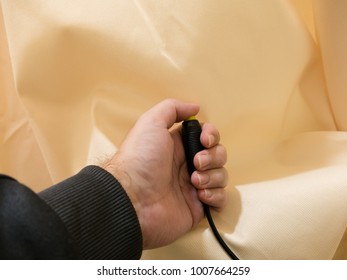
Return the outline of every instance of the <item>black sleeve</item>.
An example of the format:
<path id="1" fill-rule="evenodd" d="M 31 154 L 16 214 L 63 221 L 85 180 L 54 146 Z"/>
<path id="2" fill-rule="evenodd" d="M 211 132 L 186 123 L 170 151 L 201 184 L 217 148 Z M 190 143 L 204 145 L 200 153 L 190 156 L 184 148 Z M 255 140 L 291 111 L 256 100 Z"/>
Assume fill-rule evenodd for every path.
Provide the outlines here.
<path id="1" fill-rule="evenodd" d="M 33 192 L 28 188 L 9 177 L 1 175 L 0 178 L 0 259 L 72 259 L 77 256 L 74 244 L 66 228 L 56 213 Z"/>
<path id="2" fill-rule="evenodd" d="M 73 258 L 84 259 L 139 259 L 142 251 L 142 238 L 140 226 L 134 209 L 125 191 L 116 179 L 103 169 L 96 166 L 87 166 L 76 175 L 60 183 L 45 190 L 37 195 L 29 189 L 8 177 L 0 177 L 0 216 L 1 220 L 0 241 L 0 257 L 8 259 L 69 259 Z"/>

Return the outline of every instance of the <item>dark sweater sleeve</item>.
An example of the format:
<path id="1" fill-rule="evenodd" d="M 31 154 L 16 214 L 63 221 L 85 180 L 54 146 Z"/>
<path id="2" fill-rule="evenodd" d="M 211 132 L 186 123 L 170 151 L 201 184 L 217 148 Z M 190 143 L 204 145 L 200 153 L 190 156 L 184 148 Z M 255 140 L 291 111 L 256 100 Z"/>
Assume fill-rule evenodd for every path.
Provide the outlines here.
<path id="1" fill-rule="evenodd" d="M 4 259 L 135 259 L 140 258 L 142 250 L 142 238 L 140 226 L 134 209 L 125 191 L 116 179 L 103 169 L 96 166 L 88 166 L 72 177 L 43 191 L 37 195 L 29 189 L 11 178 L 4 176 L 0 176 L 0 256 Z"/>
<path id="2" fill-rule="evenodd" d="M 60 218 L 50 207 L 31 190 L 10 177 L 4 175 L 0 175 L 0 259 L 73 259 L 78 257 L 76 247 L 67 230 Z"/>
<path id="3" fill-rule="evenodd" d="M 79 253 L 79 258 L 86 259 L 140 259 L 142 251 L 142 237 L 141 230 L 135 210 L 126 193 L 118 181 L 109 173 L 100 167 L 94 166 L 88 166 L 80 171 L 78 174 L 38 194 L 58 215 L 65 225 L 76 245 Z"/>

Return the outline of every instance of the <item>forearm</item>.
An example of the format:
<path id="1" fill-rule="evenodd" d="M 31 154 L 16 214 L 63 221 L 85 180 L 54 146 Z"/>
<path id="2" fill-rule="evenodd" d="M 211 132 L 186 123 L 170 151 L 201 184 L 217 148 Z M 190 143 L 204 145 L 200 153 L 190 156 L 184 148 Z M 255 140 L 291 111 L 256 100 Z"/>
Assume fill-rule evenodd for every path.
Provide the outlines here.
<path id="1" fill-rule="evenodd" d="M 0 259 L 74 259 L 78 257 L 75 244 L 65 226 L 57 214 L 34 192 L 14 179 L 4 175 L 0 175 L 0 219 L 1 223 L 0 230 Z"/>
<path id="2" fill-rule="evenodd" d="M 100 167 L 88 166 L 72 177 L 37 194 L 14 179 L 0 174 L 0 218 L 1 222 L 0 235 L 0 259 L 139 259 L 142 251 L 142 236 L 138 218 L 131 202 L 123 188 L 113 176 Z"/>
<path id="3" fill-rule="evenodd" d="M 80 258 L 87 259 L 136 259 L 140 258 L 142 250 L 142 239 L 141 230 L 136 213 L 126 193 L 122 187 L 112 175 L 101 168 L 96 166 L 88 166 L 72 177 L 38 194 L 58 215 L 63 222 L 70 233 L 77 246 Z"/>

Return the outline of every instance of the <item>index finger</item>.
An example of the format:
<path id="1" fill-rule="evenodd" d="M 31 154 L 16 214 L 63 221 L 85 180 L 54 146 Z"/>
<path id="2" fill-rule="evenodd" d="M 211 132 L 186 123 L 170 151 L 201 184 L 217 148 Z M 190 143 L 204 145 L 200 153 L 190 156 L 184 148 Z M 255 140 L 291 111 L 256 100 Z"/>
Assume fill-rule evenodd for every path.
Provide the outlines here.
<path id="1" fill-rule="evenodd" d="M 205 148 L 210 148 L 215 146 L 219 144 L 220 140 L 220 134 L 216 127 L 213 125 L 209 123 L 206 123 L 202 124 L 202 130 L 200 138 L 200 141 Z"/>

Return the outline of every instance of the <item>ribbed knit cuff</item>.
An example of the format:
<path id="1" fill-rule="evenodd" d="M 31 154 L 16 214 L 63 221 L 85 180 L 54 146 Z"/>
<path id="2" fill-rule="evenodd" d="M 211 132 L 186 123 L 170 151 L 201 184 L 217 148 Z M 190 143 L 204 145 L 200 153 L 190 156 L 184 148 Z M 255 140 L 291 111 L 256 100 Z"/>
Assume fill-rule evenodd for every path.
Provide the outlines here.
<path id="1" fill-rule="evenodd" d="M 125 191 L 117 180 L 109 173 L 100 167 L 94 166 L 88 166 L 80 171 L 78 174 L 66 180 L 39 193 L 40 197 L 46 201 L 60 217 L 66 226 L 72 237 L 75 241 L 79 250 L 80 258 L 85 259 L 140 259 L 142 251 L 142 237 L 140 225 L 134 208 L 130 200 Z"/>

